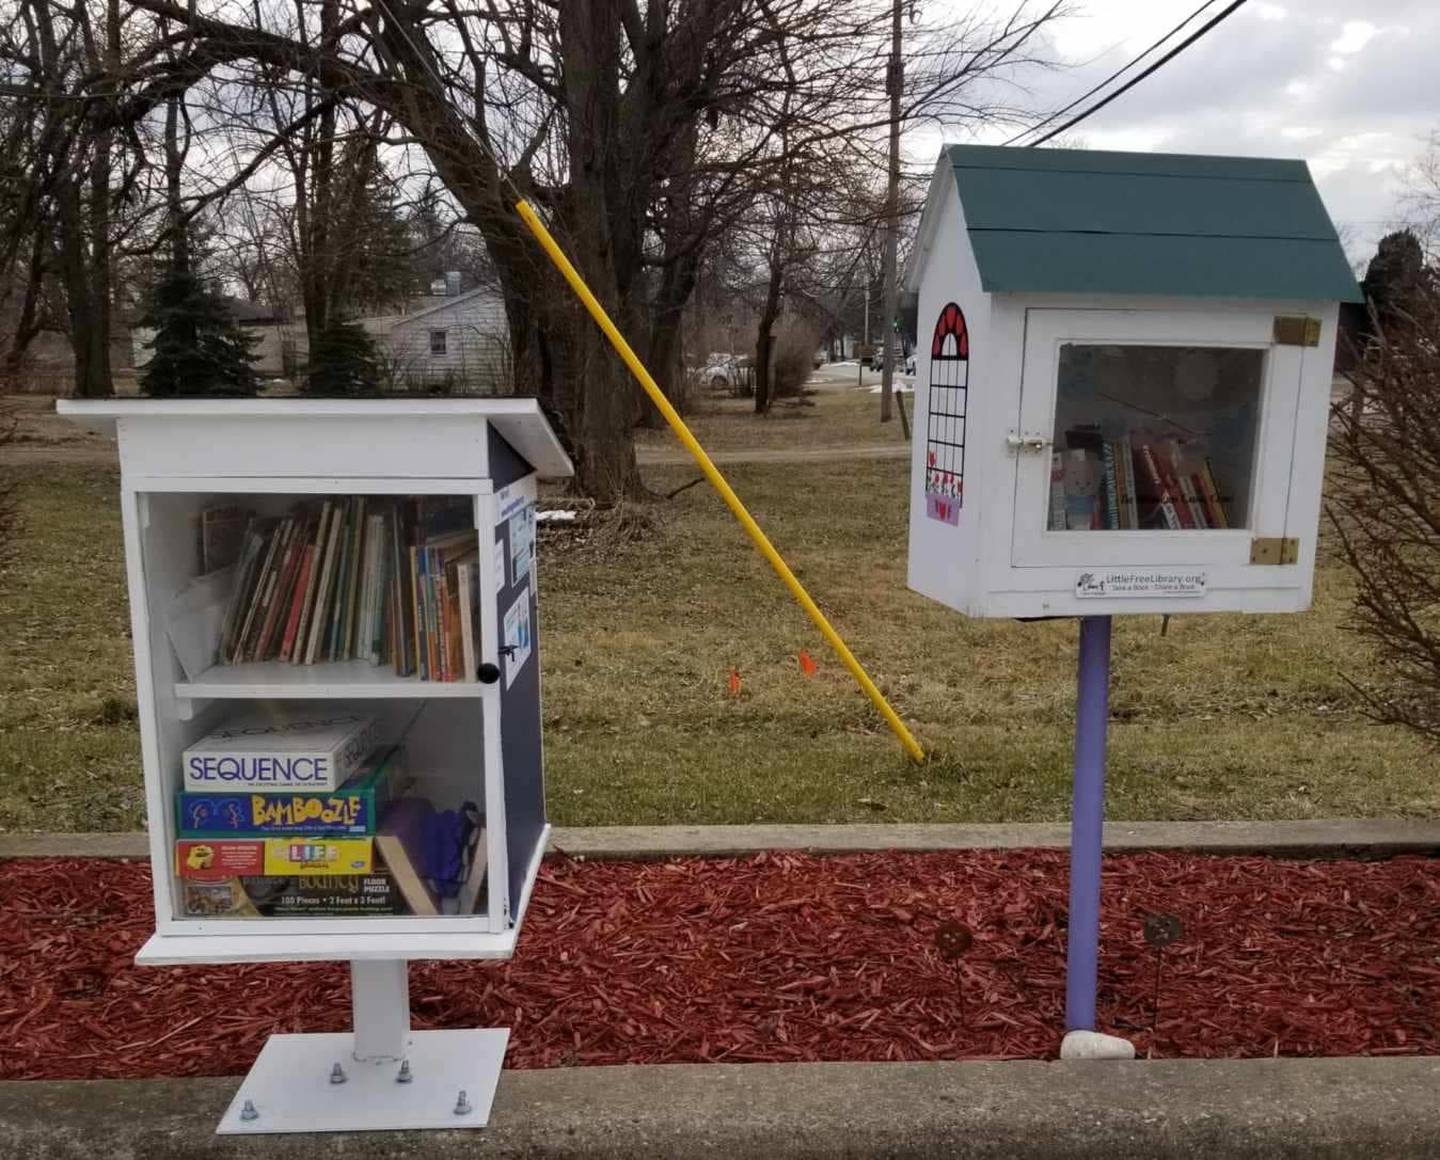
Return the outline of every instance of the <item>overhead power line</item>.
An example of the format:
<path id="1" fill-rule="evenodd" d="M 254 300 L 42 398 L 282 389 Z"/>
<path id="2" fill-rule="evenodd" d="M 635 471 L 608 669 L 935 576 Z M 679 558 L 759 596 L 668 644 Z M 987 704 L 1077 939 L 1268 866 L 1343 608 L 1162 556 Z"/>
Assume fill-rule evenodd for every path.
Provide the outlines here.
<path id="1" fill-rule="evenodd" d="M 1038 123 L 1026 127 L 1004 142 L 1005 147 L 1014 144 L 1022 138 L 1038 131 L 1065 114 L 1133 68 L 1178 33 L 1187 25 L 1219 0 L 1205 0 L 1198 7 L 1141 52 L 1062 108 L 1055 111 Z"/>
<path id="2" fill-rule="evenodd" d="M 1120 87 L 1067 121 L 1038 138 L 1027 143 L 1026 147 L 1038 146 L 1068 130 L 1106 106 L 1152 74 L 1193 44 L 1243 6 L 1246 0 L 1235 0 L 1168 52 Z M 1177 26 L 1177 30 L 1195 16 L 1193 15 Z M 1174 33 L 1161 38 L 1162 42 Z"/>

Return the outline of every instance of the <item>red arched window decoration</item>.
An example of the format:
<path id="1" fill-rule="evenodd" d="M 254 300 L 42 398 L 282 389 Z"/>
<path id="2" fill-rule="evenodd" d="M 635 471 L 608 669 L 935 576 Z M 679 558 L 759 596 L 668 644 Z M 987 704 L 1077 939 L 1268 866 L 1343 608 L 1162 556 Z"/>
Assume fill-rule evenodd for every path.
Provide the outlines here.
<path id="1" fill-rule="evenodd" d="M 969 350 L 968 333 L 963 313 L 957 304 L 952 302 L 946 305 L 938 318 L 932 340 L 931 357 L 937 359 L 968 359 Z M 946 338 L 954 337 L 954 343 L 947 348 Z"/>
<path id="2" fill-rule="evenodd" d="M 958 304 L 951 302 L 942 309 L 933 331 L 926 411 L 926 462 L 925 489 L 928 517 L 956 526 L 964 501 L 964 473 L 965 433 L 968 396 L 968 370 L 969 342 L 965 318 Z"/>

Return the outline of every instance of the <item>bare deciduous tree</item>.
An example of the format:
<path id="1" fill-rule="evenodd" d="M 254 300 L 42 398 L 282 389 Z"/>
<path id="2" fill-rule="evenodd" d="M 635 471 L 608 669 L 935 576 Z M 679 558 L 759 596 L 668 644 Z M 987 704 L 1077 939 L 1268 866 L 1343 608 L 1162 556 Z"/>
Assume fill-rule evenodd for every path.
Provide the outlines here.
<path id="1" fill-rule="evenodd" d="M 1393 303 L 1385 318 L 1374 317 L 1367 345 L 1350 376 L 1354 395 L 1333 410 L 1333 495 L 1329 510 L 1344 556 L 1354 573 L 1357 585 L 1353 627 L 1374 643 L 1394 682 L 1387 687 L 1363 689 L 1374 714 L 1383 721 L 1400 723 L 1440 742 L 1440 280 L 1430 268 L 1402 303 Z"/>

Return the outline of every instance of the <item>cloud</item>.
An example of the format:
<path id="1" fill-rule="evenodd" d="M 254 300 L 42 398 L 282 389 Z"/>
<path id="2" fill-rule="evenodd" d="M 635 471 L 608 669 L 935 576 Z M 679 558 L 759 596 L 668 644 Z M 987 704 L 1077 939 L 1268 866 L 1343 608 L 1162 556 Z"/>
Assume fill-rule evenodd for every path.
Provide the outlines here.
<path id="1" fill-rule="evenodd" d="M 1313 0 L 1285 4 L 1261 1 L 1248 4 L 1141 83 L 1066 135 L 1091 147 L 1227 154 L 1301 156 L 1308 160 L 1332 217 L 1341 225 L 1353 258 L 1368 255 L 1379 235 L 1396 220 L 1404 167 L 1420 154 L 1426 134 L 1440 123 L 1433 48 L 1440 40 L 1440 7 L 1431 0 L 1389 0 L 1360 20 L 1349 0 Z M 1058 23 L 1049 33 L 1049 48 L 1066 67 L 1026 73 L 1021 103 L 1034 110 L 1057 110 L 1136 55 L 1191 10 L 1146 0 L 1090 0 L 1084 15 Z M 982 136 L 996 142 L 1012 134 L 997 127 Z M 945 0 L 961 8 L 968 0 Z"/>

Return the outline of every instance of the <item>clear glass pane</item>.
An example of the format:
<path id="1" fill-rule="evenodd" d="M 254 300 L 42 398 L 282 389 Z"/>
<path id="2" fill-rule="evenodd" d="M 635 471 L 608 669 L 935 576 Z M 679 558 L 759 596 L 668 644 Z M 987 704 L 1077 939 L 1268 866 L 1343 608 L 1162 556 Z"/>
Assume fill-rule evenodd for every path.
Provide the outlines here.
<path id="1" fill-rule="evenodd" d="M 1265 351 L 1241 348 L 1063 344 L 1060 351 L 1047 526 L 1049 530 L 1195 530 L 1247 527 L 1264 369 Z"/>

